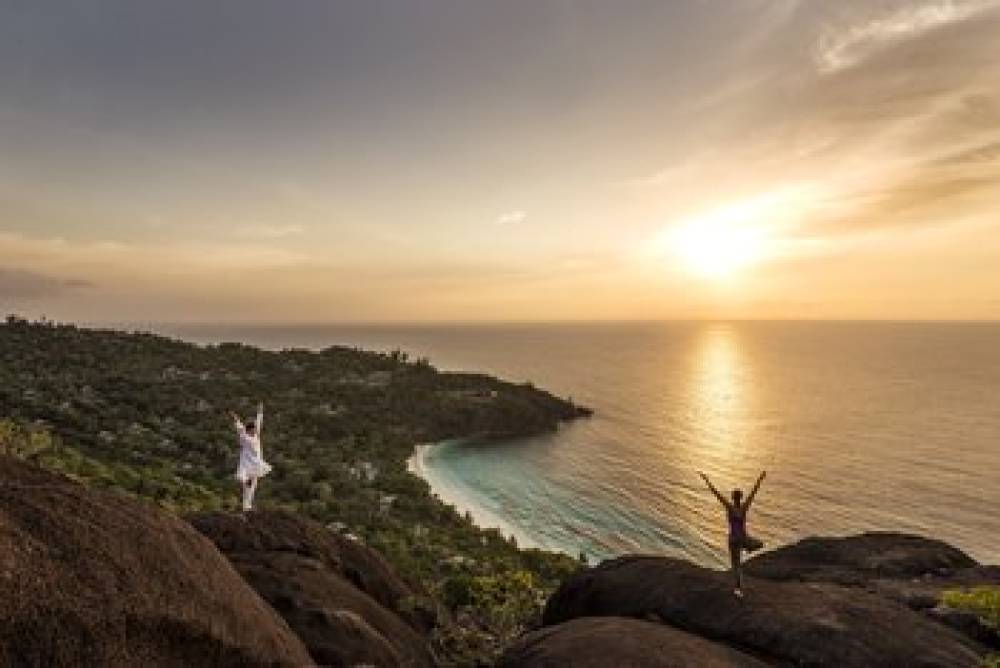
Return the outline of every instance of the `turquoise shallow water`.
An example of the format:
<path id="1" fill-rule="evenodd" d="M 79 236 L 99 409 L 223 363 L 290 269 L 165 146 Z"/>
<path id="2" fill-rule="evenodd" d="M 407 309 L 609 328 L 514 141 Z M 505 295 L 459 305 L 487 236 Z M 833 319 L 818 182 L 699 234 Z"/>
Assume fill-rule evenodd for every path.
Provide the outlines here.
<path id="1" fill-rule="evenodd" d="M 200 341 L 240 340 L 268 347 L 320 347 L 336 343 L 383 349 L 400 347 L 448 369 L 478 370 L 533 383 L 596 409 L 596 414 L 543 437 L 496 444 L 447 443 L 424 449 L 414 461 L 437 493 L 486 524 L 500 526 L 523 542 L 598 558 L 635 550 L 684 556 L 706 564 L 722 564 L 725 526 L 718 505 L 702 487 L 695 471 L 704 469 L 723 489 L 750 485 L 760 468 L 770 472 L 750 520 L 751 530 L 771 545 L 811 534 L 845 534 L 870 529 L 916 531 L 951 541 L 982 561 L 1000 561 L 1000 325 L 981 323 L 739 323 L 325 327 L 157 327 L 161 331 Z"/>

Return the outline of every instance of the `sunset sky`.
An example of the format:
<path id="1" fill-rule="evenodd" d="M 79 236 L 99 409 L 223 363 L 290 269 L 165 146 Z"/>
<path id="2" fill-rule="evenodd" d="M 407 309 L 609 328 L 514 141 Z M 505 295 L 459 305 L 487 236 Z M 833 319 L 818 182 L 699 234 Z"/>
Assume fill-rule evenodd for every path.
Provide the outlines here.
<path id="1" fill-rule="evenodd" d="M 186 0 L 0 0 L 0 305 L 5 311 L 83 321 L 227 321 L 280 322 L 705 318 L 838 318 L 997 319 L 1000 308 L 1000 0 L 869 0 L 452 1 Z"/>

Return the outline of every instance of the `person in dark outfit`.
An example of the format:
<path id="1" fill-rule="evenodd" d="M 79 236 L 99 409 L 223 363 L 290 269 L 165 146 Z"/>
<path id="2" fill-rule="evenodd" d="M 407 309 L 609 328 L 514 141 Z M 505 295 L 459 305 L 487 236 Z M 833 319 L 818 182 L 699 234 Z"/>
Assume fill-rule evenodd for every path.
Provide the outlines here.
<path id="1" fill-rule="evenodd" d="M 741 569 L 742 555 L 743 551 L 752 552 L 763 547 L 763 543 L 759 540 L 750 536 L 747 531 L 747 515 L 754 499 L 766 475 L 766 471 L 762 471 L 748 496 L 744 499 L 743 490 L 737 489 L 732 491 L 730 500 L 721 494 L 710 481 L 706 474 L 699 472 L 699 474 L 713 494 L 725 508 L 729 527 L 728 544 L 731 562 L 732 571 L 735 581 L 734 594 L 739 597 L 743 596 L 742 588 Z"/>

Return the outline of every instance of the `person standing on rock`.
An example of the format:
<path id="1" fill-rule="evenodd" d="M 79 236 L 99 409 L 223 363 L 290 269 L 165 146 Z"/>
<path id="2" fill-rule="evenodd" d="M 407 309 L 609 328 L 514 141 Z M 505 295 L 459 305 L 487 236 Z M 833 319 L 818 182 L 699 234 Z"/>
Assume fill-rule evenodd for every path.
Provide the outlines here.
<path id="1" fill-rule="evenodd" d="M 263 420 L 263 402 L 258 405 L 256 419 L 244 425 L 239 416 L 232 412 L 230 414 L 234 421 L 239 441 L 240 449 L 238 468 L 235 476 L 241 485 L 242 495 L 242 508 L 245 513 L 252 510 L 254 495 L 260 478 L 268 474 L 273 469 L 263 458 L 260 434 Z"/>
<path id="2" fill-rule="evenodd" d="M 742 597 L 741 561 L 743 551 L 752 552 L 763 547 L 763 543 L 759 540 L 750 536 L 747 532 L 746 522 L 748 513 L 752 503 L 766 475 L 766 471 L 762 471 L 750 493 L 745 499 L 742 490 L 736 489 L 731 492 L 731 499 L 728 499 L 718 491 L 705 474 L 699 471 L 699 474 L 713 494 L 726 509 L 729 528 L 728 544 L 730 555 L 732 572 L 735 579 L 734 594 L 738 597 Z"/>

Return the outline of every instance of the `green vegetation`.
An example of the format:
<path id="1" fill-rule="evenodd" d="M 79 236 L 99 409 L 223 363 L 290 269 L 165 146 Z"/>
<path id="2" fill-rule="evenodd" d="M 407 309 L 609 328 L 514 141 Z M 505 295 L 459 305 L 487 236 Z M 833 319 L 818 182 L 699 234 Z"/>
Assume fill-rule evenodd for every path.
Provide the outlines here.
<path id="1" fill-rule="evenodd" d="M 979 616 L 985 624 L 1000 630 L 1000 587 L 994 586 L 980 586 L 965 590 L 949 590 L 942 593 L 942 602 L 949 607 L 972 612 Z"/>
<path id="2" fill-rule="evenodd" d="M 153 501 L 166 508 L 177 511 L 220 509 L 222 505 L 220 498 L 205 486 L 183 479 L 165 465 L 129 465 L 112 461 L 106 461 L 86 455 L 79 450 L 63 443 L 61 439 L 37 424 L 23 424 L 7 419 L 0 419 L 0 453 L 32 461 L 43 467 L 95 487 L 118 490 Z"/>
<path id="3" fill-rule="evenodd" d="M 1000 629 L 1000 587 L 994 586 L 981 586 L 968 589 L 961 589 L 949 590 L 942 593 L 941 599 L 944 604 L 952 608 L 971 612 L 979 616 L 983 623 L 996 629 Z M 1000 654 L 991 654 L 984 659 L 983 668 L 1000 668 Z"/>
<path id="4" fill-rule="evenodd" d="M 587 411 L 528 385 L 509 384 L 483 375 L 440 373 L 423 360 L 411 362 L 403 352 L 381 354 L 340 347 L 272 352 L 234 343 L 203 347 L 149 334 L 83 329 L 10 317 L 0 328 L 0 405 L 6 418 L 0 422 L 0 451 L 31 460 L 94 486 L 119 490 L 177 511 L 237 508 L 238 488 L 233 478 L 238 452 L 227 409 L 251 416 L 257 400 L 265 400 L 264 455 L 276 468 L 260 487 L 257 504 L 300 512 L 358 538 L 384 554 L 402 575 L 428 594 L 415 604 L 435 610 L 440 622 L 436 648 L 444 660 L 459 666 L 485 661 L 538 616 L 540 605 L 552 588 L 579 564 L 567 556 L 520 548 L 494 530 L 482 530 L 432 496 L 426 483 L 405 469 L 414 444 L 463 437 L 493 439 L 540 433 Z"/>

